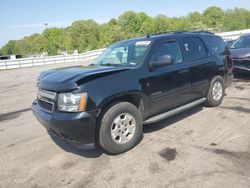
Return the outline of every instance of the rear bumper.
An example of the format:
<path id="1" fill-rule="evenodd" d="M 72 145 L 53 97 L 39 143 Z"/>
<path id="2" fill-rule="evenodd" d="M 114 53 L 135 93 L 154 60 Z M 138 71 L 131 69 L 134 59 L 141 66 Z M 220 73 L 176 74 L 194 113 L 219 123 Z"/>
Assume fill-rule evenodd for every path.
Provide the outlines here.
<path id="1" fill-rule="evenodd" d="M 36 100 L 35 100 L 32 105 L 32 110 L 34 115 L 47 130 L 49 133 L 54 135 L 69 142 L 79 148 L 87 148 L 94 147 L 95 139 L 95 127 L 96 119 L 94 113 L 94 112 L 67 113 L 65 112 L 57 112 L 49 113 L 42 110 L 39 106 Z"/>

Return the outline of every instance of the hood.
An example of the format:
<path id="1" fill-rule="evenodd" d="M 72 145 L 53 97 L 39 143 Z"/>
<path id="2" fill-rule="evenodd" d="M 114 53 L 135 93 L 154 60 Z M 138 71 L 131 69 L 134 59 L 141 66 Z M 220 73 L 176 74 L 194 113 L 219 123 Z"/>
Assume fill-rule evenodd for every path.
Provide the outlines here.
<path id="1" fill-rule="evenodd" d="M 43 72 L 39 76 L 37 84 L 39 88 L 52 91 L 58 92 L 67 91 L 71 91 L 77 89 L 79 84 L 83 84 L 84 83 L 98 78 L 116 73 L 122 71 L 129 69 L 124 67 L 101 66 L 75 66 L 73 67 L 69 67 L 57 69 L 55 69 Z"/>
<path id="2" fill-rule="evenodd" d="M 237 58 L 237 59 L 240 58 L 238 59 L 245 58 L 250 58 L 250 48 L 239 48 L 237 49 L 230 49 L 231 54 L 234 59 Z"/>

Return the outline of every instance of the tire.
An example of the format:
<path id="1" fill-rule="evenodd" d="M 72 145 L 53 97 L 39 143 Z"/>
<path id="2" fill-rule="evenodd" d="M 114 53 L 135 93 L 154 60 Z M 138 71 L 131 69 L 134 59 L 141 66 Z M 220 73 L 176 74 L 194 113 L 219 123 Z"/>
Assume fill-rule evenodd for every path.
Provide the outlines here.
<path id="1" fill-rule="evenodd" d="M 223 78 L 220 76 L 216 76 L 211 80 L 209 89 L 207 95 L 207 101 L 205 102 L 205 106 L 212 107 L 214 107 L 220 105 L 224 97 L 225 93 L 225 86 Z"/>
<path id="2" fill-rule="evenodd" d="M 97 134 L 97 142 L 104 151 L 109 154 L 119 154 L 127 151 L 131 149 L 138 144 L 142 137 L 142 129 L 143 121 L 141 115 L 139 111 L 133 104 L 126 102 L 120 102 L 109 106 L 104 111 L 101 117 L 100 117 Z"/>

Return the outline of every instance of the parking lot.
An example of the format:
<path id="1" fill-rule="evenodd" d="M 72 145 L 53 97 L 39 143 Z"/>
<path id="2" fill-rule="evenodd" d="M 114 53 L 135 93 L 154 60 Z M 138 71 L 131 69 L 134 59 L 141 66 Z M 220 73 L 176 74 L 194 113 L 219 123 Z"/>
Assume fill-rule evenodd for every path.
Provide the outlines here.
<path id="1" fill-rule="evenodd" d="M 55 138 L 51 139 L 46 131 L 33 115 L 30 108 L 32 102 L 36 96 L 36 79 L 39 73 L 43 70 L 64 66 L 68 66 L 71 64 L 59 64 L 55 65 L 5 71 L 0 71 L 0 174 L 0 187 L 111 187 L 218 187 L 250 187 L 250 79 L 245 77 L 235 79 L 231 87 L 227 89 L 223 103 L 217 108 L 207 108 L 200 106 L 158 123 L 144 126 L 144 137 L 138 146 L 126 153 L 115 156 L 106 155 L 99 150 L 78 150 L 66 143 Z"/>

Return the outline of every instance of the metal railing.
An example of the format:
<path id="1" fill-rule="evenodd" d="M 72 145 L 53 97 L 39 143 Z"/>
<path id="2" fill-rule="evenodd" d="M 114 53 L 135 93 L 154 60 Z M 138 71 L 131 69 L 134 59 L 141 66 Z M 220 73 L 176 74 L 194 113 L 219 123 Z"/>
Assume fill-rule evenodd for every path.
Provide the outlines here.
<path id="1" fill-rule="evenodd" d="M 19 69 L 29 67 L 34 67 L 44 65 L 54 64 L 63 63 L 67 63 L 82 62 L 96 59 L 105 49 L 106 48 L 102 49 L 99 49 L 91 51 L 85 53 L 75 54 L 61 55 L 53 56 L 41 57 L 27 58 L 23 58 L 11 60 L 0 60 L 0 70 L 17 69 Z"/>

